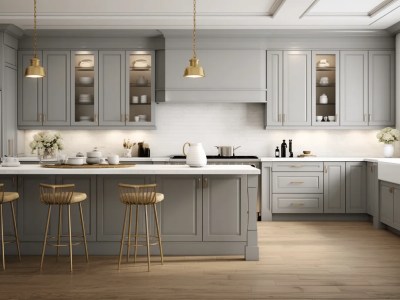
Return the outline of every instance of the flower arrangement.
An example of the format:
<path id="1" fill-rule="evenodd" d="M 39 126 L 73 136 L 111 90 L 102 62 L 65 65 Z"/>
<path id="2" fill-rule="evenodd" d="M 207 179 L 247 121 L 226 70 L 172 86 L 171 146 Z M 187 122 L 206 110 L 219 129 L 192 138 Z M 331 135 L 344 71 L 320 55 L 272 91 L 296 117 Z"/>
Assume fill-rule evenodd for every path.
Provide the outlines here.
<path id="1" fill-rule="evenodd" d="M 388 127 L 387 127 L 378 132 L 379 133 L 375 136 L 378 138 L 379 142 L 383 142 L 385 144 L 391 144 L 395 142 L 395 141 L 399 141 L 400 137 L 400 133 L 399 130 Z"/>
<path id="2" fill-rule="evenodd" d="M 64 149 L 64 147 L 60 133 L 54 133 L 54 134 L 48 131 L 43 131 L 39 132 L 33 136 L 33 140 L 29 145 L 32 151 L 33 154 L 36 149 L 38 151 L 38 155 L 41 156 L 46 156 L 54 154 L 55 151 Z"/>
<path id="3" fill-rule="evenodd" d="M 132 148 L 136 143 L 131 142 L 129 139 L 127 140 L 124 139 L 123 146 L 124 149 L 132 149 Z"/>

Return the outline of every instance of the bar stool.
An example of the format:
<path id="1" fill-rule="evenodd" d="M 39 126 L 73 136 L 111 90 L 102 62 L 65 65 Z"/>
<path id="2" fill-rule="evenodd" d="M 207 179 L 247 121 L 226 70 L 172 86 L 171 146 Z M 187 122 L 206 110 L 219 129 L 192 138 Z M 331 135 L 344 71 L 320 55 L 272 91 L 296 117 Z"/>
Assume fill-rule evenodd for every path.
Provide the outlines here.
<path id="1" fill-rule="evenodd" d="M 157 214 L 156 204 L 164 200 L 164 194 L 156 192 L 156 184 L 139 185 L 119 184 L 119 189 L 120 201 L 126 205 L 124 219 L 122 234 L 118 267 L 120 269 L 123 247 L 125 238 L 126 222 L 129 207 L 129 220 L 127 238 L 127 263 L 129 259 L 131 240 L 131 229 L 132 205 L 136 205 L 136 217 L 134 237 L 134 263 L 136 263 L 137 246 L 147 246 L 147 257 L 148 271 L 150 271 L 150 245 L 157 245 L 158 243 L 161 260 L 161 264 L 163 264 L 163 254 L 161 238 L 159 224 Z M 156 236 L 149 234 L 148 221 L 148 216 L 147 207 L 149 204 L 153 207 L 157 233 Z M 143 206 L 145 215 L 145 224 L 146 234 L 138 234 L 138 210 L 139 206 Z M 145 235 L 145 244 L 138 244 L 140 236 L 142 239 Z M 150 242 L 150 239 L 157 239 L 157 242 Z"/>
<path id="2" fill-rule="evenodd" d="M 4 192 L 4 184 L 0 183 L 0 219 L 1 217 L 0 224 L 1 238 L 2 258 L 2 262 L 3 270 L 5 270 L 5 251 L 4 246 L 5 248 L 5 243 L 10 243 L 14 242 L 16 243 L 19 260 L 21 261 L 20 248 L 18 235 L 16 223 L 15 212 L 13 202 L 19 199 L 19 194 L 16 192 Z M 4 236 L 3 205 L 5 203 L 10 203 L 11 208 L 13 225 L 14 229 L 14 240 L 10 241 L 6 241 L 4 240 L 5 234 Z"/>
<path id="3" fill-rule="evenodd" d="M 47 223 L 46 223 L 40 269 L 42 270 L 46 245 L 47 244 L 57 247 L 57 259 L 59 255 L 59 248 L 65 246 L 69 246 L 70 266 L 70 271 L 73 272 L 72 250 L 72 246 L 75 245 L 80 244 L 80 241 L 72 243 L 72 237 L 79 237 L 83 239 L 85 251 L 86 261 L 88 263 L 88 257 L 87 244 L 81 202 L 87 199 L 86 193 L 74 192 L 75 184 L 70 184 L 58 185 L 40 184 L 40 201 L 48 206 Z M 72 236 L 71 231 L 71 218 L 70 205 L 73 204 L 79 204 L 80 217 L 82 230 L 82 236 Z M 48 231 L 50 222 L 51 209 L 52 205 L 58 205 L 59 209 L 58 224 L 58 231 L 57 236 L 52 236 L 48 235 Z M 61 235 L 62 225 L 62 207 L 66 205 L 68 209 L 68 235 Z M 62 242 L 61 237 L 68 237 L 68 243 Z M 56 239 L 56 243 L 48 243 L 47 239 Z"/>

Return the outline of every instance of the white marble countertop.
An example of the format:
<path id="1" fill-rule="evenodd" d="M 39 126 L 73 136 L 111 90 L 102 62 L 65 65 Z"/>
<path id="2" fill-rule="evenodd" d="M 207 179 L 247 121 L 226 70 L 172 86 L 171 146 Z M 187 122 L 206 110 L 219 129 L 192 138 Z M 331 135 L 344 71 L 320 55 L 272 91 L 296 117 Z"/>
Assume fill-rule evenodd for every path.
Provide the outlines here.
<path id="1" fill-rule="evenodd" d="M 314 162 L 327 161 L 348 161 L 353 162 L 362 161 L 366 161 L 367 159 L 363 157 L 306 157 L 304 158 L 300 157 L 286 158 L 266 157 L 262 157 L 260 158 L 261 162 L 277 162 L 290 161 L 288 162 L 299 161 L 303 162 L 306 161 Z M 378 160 L 375 158 L 368 158 L 368 162 L 370 159 L 374 161 Z"/>
<path id="2" fill-rule="evenodd" d="M 194 168 L 184 165 L 177 165 L 145 164 L 141 165 L 139 164 L 123 168 L 75 168 L 71 169 L 55 168 L 45 168 L 37 164 L 22 164 L 17 167 L 0 167 L 0 175 L 59 175 L 68 174 L 91 175 L 124 175 L 128 174 L 135 175 L 203 175 L 241 175 L 252 174 L 256 175 L 260 174 L 260 170 L 248 165 L 208 165 L 204 167 Z"/>

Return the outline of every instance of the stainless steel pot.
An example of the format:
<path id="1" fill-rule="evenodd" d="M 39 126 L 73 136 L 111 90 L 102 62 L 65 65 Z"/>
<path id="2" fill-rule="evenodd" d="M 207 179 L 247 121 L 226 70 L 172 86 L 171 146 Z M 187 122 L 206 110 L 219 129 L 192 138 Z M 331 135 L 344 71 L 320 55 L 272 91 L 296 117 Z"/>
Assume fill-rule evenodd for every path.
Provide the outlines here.
<path id="1" fill-rule="evenodd" d="M 218 150 L 218 155 L 221 156 L 232 156 L 236 155 L 234 153 L 235 150 L 241 147 L 242 146 L 233 147 L 235 146 L 215 146 Z"/>

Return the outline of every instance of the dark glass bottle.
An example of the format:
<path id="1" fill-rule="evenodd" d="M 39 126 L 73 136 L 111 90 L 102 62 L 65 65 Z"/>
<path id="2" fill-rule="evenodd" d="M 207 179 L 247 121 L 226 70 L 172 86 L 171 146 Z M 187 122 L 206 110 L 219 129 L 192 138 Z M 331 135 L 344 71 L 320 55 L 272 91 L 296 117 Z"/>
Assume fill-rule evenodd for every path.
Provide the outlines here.
<path id="1" fill-rule="evenodd" d="M 286 151 L 287 145 L 285 141 L 284 139 L 281 145 L 281 157 L 286 157 Z"/>
<path id="2" fill-rule="evenodd" d="M 290 138 L 289 140 L 289 157 L 293 157 L 292 145 L 292 141 Z"/>
<path id="3" fill-rule="evenodd" d="M 275 150 L 275 157 L 279 157 L 280 155 L 279 147 L 277 146 Z"/>
<path id="4" fill-rule="evenodd" d="M 144 142 L 139 142 L 138 145 L 138 157 L 145 157 L 144 148 Z"/>

